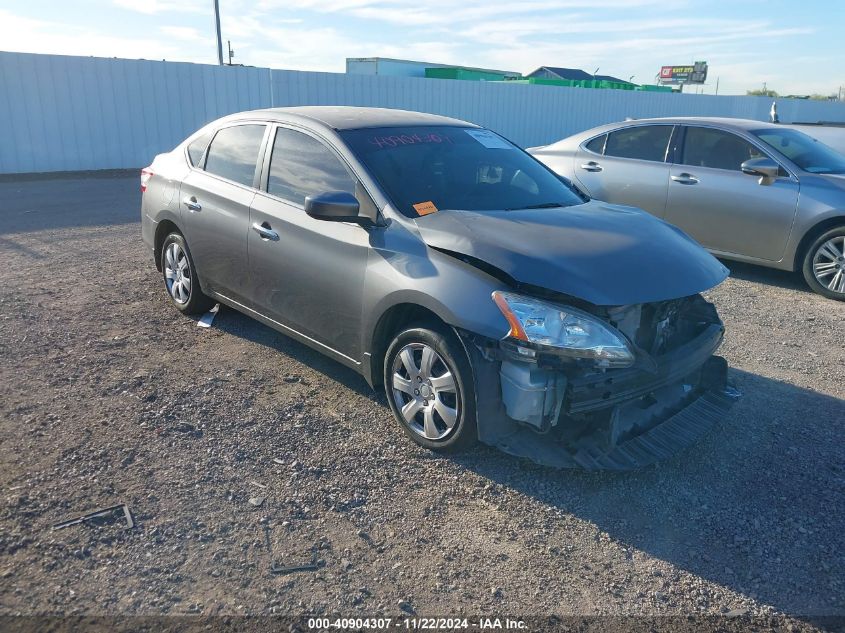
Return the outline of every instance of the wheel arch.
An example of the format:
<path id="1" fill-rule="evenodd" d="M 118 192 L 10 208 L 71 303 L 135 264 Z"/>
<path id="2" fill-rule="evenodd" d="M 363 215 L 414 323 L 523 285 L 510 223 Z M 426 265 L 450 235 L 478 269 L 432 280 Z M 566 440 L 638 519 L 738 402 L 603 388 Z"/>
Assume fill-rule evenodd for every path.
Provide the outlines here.
<path id="1" fill-rule="evenodd" d="M 381 314 L 373 330 L 369 347 L 371 357 L 369 370 L 366 377 L 372 386 L 377 387 L 383 384 L 382 368 L 388 347 L 395 336 L 400 330 L 412 324 L 425 324 L 444 329 L 454 332 L 454 328 L 440 315 L 431 308 L 415 303 L 406 301 L 392 305 Z"/>
<path id="2" fill-rule="evenodd" d="M 156 268 L 161 272 L 161 249 L 166 236 L 175 231 L 184 235 L 176 222 L 168 218 L 166 218 L 159 221 L 156 227 L 153 250 Z"/>
<path id="3" fill-rule="evenodd" d="M 808 229 L 802 237 L 796 249 L 793 264 L 793 271 L 801 271 L 807 251 L 813 242 L 818 236 L 831 229 L 840 226 L 845 226 L 845 210 L 841 214 L 826 218 L 817 223 Z"/>

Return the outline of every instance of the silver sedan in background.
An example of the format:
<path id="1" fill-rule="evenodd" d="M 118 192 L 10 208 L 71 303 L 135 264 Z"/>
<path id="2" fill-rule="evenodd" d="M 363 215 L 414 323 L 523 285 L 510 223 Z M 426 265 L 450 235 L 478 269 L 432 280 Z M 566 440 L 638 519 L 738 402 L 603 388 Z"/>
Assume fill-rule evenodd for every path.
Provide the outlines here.
<path id="1" fill-rule="evenodd" d="M 827 297 L 845 301 L 845 156 L 798 130 L 785 126 L 738 119 L 700 118 L 669 118 L 628 121 L 597 127 L 544 147 L 531 148 L 527 151 L 591 196 L 603 201 L 636 206 L 679 227 L 717 256 L 790 271 L 801 270 L 811 289 Z"/>

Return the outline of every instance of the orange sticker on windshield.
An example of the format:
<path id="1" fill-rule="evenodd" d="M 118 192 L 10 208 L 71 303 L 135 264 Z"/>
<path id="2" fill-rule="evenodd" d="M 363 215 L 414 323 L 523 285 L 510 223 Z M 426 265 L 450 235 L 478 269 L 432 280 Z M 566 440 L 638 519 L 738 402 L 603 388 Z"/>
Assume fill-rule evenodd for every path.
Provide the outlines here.
<path id="1" fill-rule="evenodd" d="M 414 203 L 413 207 L 419 216 L 424 216 L 438 211 L 437 207 L 430 201 L 427 201 L 415 204 Z"/>

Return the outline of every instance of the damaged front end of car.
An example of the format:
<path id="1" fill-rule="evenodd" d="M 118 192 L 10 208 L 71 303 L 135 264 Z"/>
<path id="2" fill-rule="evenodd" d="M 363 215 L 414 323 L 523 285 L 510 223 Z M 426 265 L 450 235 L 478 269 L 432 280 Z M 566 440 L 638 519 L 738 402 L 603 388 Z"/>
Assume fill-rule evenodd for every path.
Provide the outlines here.
<path id="1" fill-rule="evenodd" d="M 475 370 L 479 439 L 510 454 L 525 457 L 544 465 L 592 470 L 625 470 L 639 468 L 671 456 L 695 441 L 725 415 L 739 394 L 727 383 L 727 362 L 714 354 L 724 338 L 724 327 L 714 306 L 698 294 L 672 300 L 604 308 L 580 302 L 577 308 L 553 299 L 496 291 L 492 298 L 510 324 L 510 332 L 496 340 L 460 331 Z"/>
<path id="2" fill-rule="evenodd" d="M 714 307 L 700 295 L 723 281 L 730 271 L 680 230 L 637 209 L 592 201 L 563 209 L 530 209 L 506 212 L 439 212 L 418 220 L 419 233 L 430 248 L 483 272 L 503 285 L 490 298 L 498 329 L 487 328 L 484 336 L 458 328 L 475 370 L 479 440 L 546 465 L 592 469 L 633 469 L 664 459 L 693 442 L 725 414 L 737 394 L 727 383 L 727 363 L 713 355 L 722 342 L 725 329 Z"/>

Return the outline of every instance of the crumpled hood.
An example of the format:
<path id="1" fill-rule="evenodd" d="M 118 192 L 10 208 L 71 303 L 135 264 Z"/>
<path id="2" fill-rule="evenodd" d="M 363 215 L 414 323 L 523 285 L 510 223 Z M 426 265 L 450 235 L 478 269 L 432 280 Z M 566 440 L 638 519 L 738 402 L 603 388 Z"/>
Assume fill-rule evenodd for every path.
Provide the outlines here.
<path id="1" fill-rule="evenodd" d="M 500 269 L 519 282 L 566 294 L 597 305 L 623 305 L 668 300 L 699 293 L 721 283 L 729 273 L 728 269 L 677 228 L 635 208 L 593 201 L 574 207 L 491 212 L 439 211 L 416 219 L 422 239 L 430 246 L 468 255 Z"/>

